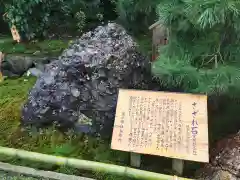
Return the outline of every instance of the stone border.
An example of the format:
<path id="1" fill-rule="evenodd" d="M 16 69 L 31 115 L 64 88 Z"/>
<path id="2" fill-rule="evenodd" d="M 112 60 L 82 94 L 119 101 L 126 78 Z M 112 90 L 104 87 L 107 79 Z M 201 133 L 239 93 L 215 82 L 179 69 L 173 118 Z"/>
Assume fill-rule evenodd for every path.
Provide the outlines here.
<path id="1" fill-rule="evenodd" d="M 0 162 L 0 170 L 7 172 L 11 172 L 21 174 L 27 176 L 29 176 L 39 178 L 46 178 L 54 180 L 94 180 L 94 179 L 83 177 L 58 173 L 50 171 L 37 170 L 32 168 L 21 166 L 12 165 L 7 163 Z"/>

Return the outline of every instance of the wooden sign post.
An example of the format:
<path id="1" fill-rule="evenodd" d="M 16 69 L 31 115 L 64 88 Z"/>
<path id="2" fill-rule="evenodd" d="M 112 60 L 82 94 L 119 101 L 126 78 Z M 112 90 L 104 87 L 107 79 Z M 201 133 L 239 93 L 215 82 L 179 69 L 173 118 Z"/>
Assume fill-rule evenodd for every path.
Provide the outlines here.
<path id="1" fill-rule="evenodd" d="M 12 26 L 11 31 L 13 38 L 13 39 L 19 43 L 21 38 L 17 29 L 16 26 Z"/>
<path id="2" fill-rule="evenodd" d="M 17 41 L 19 43 L 21 39 L 21 38 L 17 29 L 15 25 L 13 25 L 10 30 L 11 30 L 12 36 L 14 41 Z M 4 19 L 5 17 L 8 18 L 8 14 L 6 13 L 4 13 L 3 16 Z"/>
<path id="3" fill-rule="evenodd" d="M 203 95 L 198 95 L 178 93 L 160 92 L 129 90 L 120 89 L 112 138 L 111 148 L 117 150 L 131 152 L 132 156 L 131 157 L 132 165 L 136 166 L 140 166 L 140 154 L 148 154 L 175 158 L 173 161 L 173 168 L 181 175 L 183 171 L 183 160 L 188 160 L 202 162 L 209 162 L 208 139 L 208 127 L 207 104 L 207 96 Z"/>
<path id="4" fill-rule="evenodd" d="M 4 55 L 0 50 L 0 82 L 2 82 L 4 78 L 3 77 L 2 70 L 1 72 L 2 68 L 2 63 L 4 56 Z"/>

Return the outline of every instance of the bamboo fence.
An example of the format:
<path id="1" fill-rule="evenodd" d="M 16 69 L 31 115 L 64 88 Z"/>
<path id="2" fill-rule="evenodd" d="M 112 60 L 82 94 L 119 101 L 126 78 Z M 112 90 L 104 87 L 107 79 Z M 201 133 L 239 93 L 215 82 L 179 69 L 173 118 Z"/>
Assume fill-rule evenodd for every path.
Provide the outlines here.
<path id="1" fill-rule="evenodd" d="M 12 157 L 16 157 L 22 159 L 40 162 L 48 163 L 62 166 L 61 165 L 67 166 L 79 169 L 106 173 L 138 179 L 157 180 L 191 180 L 191 179 L 174 176 L 167 175 L 150 172 L 136 169 L 128 167 L 115 165 L 96 162 L 84 160 L 69 158 L 50 155 L 33 152 L 22 150 L 10 148 L 2 147 L 0 145 L 0 154 Z"/>

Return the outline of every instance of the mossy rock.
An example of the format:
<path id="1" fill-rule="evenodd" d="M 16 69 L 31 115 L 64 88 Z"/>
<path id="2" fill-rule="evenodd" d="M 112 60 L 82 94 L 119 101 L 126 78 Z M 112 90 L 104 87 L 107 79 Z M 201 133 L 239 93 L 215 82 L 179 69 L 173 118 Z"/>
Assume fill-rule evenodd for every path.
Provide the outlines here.
<path id="1" fill-rule="evenodd" d="M 58 59 L 55 57 L 41 57 L 33 56 L 21 55 L 9 54 L 5 54 L 3 57 L 3 59 L 1 65 L 1 71 L 4 77 L 19 77 L 21 76 L 29 70 L 30 68 L 35 67 L 41 70 L 45 69 L 44 68 L 43 66 L 46 64 L 50 63 L 52 61 Z"/>

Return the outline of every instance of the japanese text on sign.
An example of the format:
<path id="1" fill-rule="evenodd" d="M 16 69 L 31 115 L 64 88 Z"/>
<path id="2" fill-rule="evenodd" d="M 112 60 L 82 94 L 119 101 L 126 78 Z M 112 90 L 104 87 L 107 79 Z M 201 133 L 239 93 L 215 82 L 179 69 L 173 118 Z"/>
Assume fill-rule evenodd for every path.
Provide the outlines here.
<path id="1" fill-rule="evenodd" d="M 208 138 L 207 115 L 207 98 L 203 95 L 198 95 L 162 92 L 139 91 L 131 90 L 120 90 L 119 93 L 118 103 L 112 140 L 112 148 L 114 149 L 139 153 L 157 155 L 188 160 L 208 162 Z"/>

